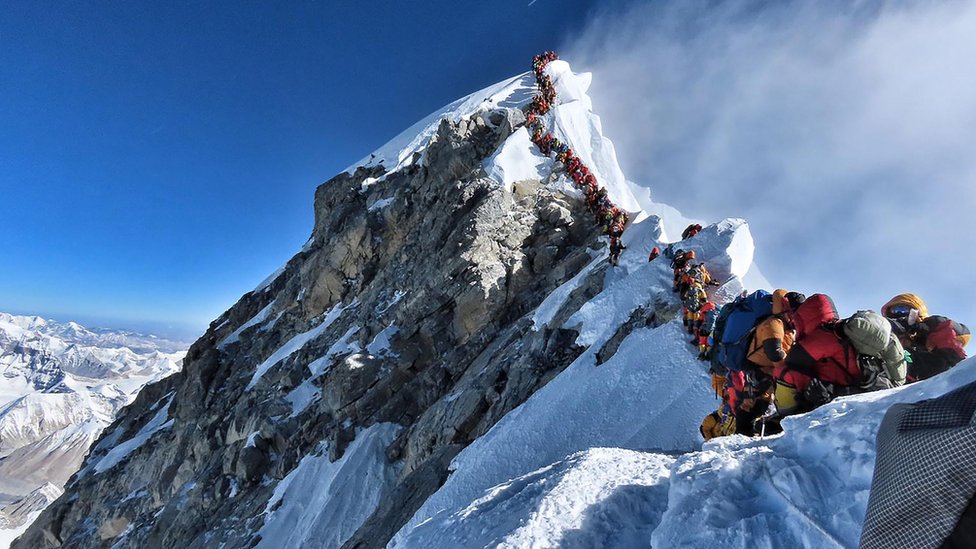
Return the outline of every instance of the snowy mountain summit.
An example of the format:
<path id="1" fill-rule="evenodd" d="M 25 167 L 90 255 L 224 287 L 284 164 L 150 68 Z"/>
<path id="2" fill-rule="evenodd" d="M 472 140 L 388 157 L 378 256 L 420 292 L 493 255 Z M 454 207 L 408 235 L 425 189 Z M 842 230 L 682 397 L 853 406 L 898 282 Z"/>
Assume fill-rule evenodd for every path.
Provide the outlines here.
<path id="1" fill-rule="evenodd" d="M 15 530 L 38 514 L 43 507 L 61 494 L 61 487 L 78 468 L 92 443 L 123 407 L 133 400 L 141 387 L 178 371 L 183 355 L 181 343 L 125 331 L 89 330 L 73 322 L 61 323 L 36 317 L 16 316 L 0 312 L 0 500 L 0 531 Z"/>
<path id="2" fill-rule="evenodd" d="M 785 422 L 786 435 L 760 440 L 731 437 L 702 445 L 698 422 L 717 406 L 705 366 L 685 339 L 667 260 L 646 261 L 649 250 L 675 240 L 689 221 L 625 178 L 586 93 L 591 78 L 556 60 L 544 68 L 557 93 L 540 122 L 590 169 L 613 203 L 631 214 L 619 267 L 608 265 L 607 237 L 559 162 L 539 152 L 525 123 L 536 89 L 535 75 L 526 73 L 465 97 L 426 118 L 315 191 L 315 226 L 308 242 L 289 262 L 212 323 L 206 334 L 191 347 L 182 371 L 147 387 L 102 436 L 60 498 L 45 511 L 14 547 L 579 547 L 854 546 L 859 538 L 873 461 L 873 432 L 890 402 L 935 394 L 971 376 L 971 361 L 938 379 L 900 390 L 849 398 Z M 694 250 L 721 284 L 714 293 L 719 302 L 766 283 L 753 264 L 753 241 L 745 220 L 729 219 L 710 224 L 680 247 Z"/>

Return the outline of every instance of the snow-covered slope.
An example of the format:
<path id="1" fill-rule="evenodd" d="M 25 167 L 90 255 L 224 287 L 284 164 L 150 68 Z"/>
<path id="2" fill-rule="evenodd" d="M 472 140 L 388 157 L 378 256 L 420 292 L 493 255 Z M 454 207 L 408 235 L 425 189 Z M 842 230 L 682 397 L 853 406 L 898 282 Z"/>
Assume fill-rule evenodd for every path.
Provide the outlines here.
<path id="1" fill-rule="evenodd" d="M 79 467 L 90 446 L 123 406 L 128 405 L 144 385 L 178 371 L 187 344 L 126 331 L 90 330 L 72 322 L 61 323 L 36 317 L 16 316 L 0 312 L 0 482 L 0 513 L 6 529 L 27 527 L 21 521 L 37 515 L 45 505 L 60 495 L 60 488 Z M 38 502 L 48 496 L 43 506 Z"/>
<path id="2" fill-rule="evenodd" d="M 910 386 L 840 399 L 813 412 L 785 420 L 786 433 L 760 440 L 735 435 L 705 443 L 700 450 L 682 454 L 607 448 L 586 450 L 479 491 L 470 499 L 467 495 L 437 500 L 438 511 L 406 528 L 396 543 L 396 547 L 639 547 L 644 546 L 663 547 L 857 547 L 865 514 L 875 459 L 875 435 L 886 410 L 893 404 L 936 397 L 976 379 L 976 359 L 969 359 L 944 375 Z M 494 452 L 494 465 L 483 461 L 474 466 L 493 479 L 507 457 L 521 453 L 511 450 L 507 453 Z M 606 401 L 598 399 L 587 406 L 594 415 Z"/>

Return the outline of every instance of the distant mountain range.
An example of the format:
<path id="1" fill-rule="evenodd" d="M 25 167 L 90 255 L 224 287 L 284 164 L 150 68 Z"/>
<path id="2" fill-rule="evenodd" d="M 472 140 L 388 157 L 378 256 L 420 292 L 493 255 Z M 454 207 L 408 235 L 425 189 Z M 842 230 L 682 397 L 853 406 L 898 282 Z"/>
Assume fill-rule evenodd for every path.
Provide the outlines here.
<path id="1" fill-rule="evenodd" d="M 89 329 L 73 322 L 62 323 L 33 316 L 17 316 L 0 312 L 0 532 L 0 544 L 13 531 L 22 530 L 48 504 L 61 494 L 63 484 L 79 467 L 90 446 L 121 409 L 132 401 L 143 386 L 180 370 L 188 343 L 124 330 Z"/>

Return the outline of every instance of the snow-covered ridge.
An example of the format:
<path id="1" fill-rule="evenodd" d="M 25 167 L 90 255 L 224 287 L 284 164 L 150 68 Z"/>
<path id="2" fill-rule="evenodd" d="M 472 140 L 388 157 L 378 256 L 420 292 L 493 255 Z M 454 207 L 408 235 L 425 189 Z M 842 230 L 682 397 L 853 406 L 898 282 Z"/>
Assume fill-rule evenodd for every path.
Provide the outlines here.
<path id="1" fill-rule="evenodd" d="M 531 73 L 527 72 L 469 95 L 435 111 L 402 132 L 365 158 L 347 168 L 346 172 L 351 172 L 360 167 L 369 167 L 382 165 L 389 173 L 412 164 L 414 155 L 423 152 L 430 140 L 435 134 L 441 120 L 446 119 L 455 122 L 480 111 L 501 107 L 519 108 L 527 104 L 535 90 L 534 79 Z M 363 184 L 373 184 L 375 180 Z"/>
<path id="2" fill-rule="evenodd" d="M 158 352 L 166 354 L 175 354 L 184 351 L 188 346 L 188 342 L 175 340 L 150 334 L 145 334 L 128 330 L 119 330 L 100 328 L 87 328 L 75 322 L 59 322 L 36 316 L 18 316 L 0 312 L 0 327 L 7 337 L 28 336 L 33 339 L 48 337 L 70 345 L 76 345 L 108 349 L 127 349 L 134 353 L 142 355 Z"/>
<path id="3" fill-rule="evenodd" d="M 200 360 L 129 409 L 133 412 L 91 453 L 90 468 L 26 537 L 23 546 L 54 536 L 69 545 L 130 544 L 191 546 L 343 546 L 390 544 L 395 547 L 577 547 L 848 546 L 856 539 L 873 449 L 872 428 L 889 402 L 940 390 L 934 383 L 850 399 L 785 422 L 787 434 L 759 441 L 735 437 L 702 446 L 697 425 L 718 403 L 681 323 L 667 260 L 646 261 L 649 249 L 669 243 L 687 221 L 673 208 L 651 202 L 647 192 L 624 177 L 586 94 L 590 78 L 556 63 L 551 74 L 561 92 L 547 123 L 591 164 L 620 203 L 631 199 L 641 211 L 622 238 L 627 247 L 617 268 L 607 265 L 607 251 L 572 205 L 575 191 L 551 159 L 538 155 L 517 122 L 477 154 L 463 154 L 479 135 L 499 136 L 477 110 L 523 107 L 534 92 L 526 75 L 510 79 L 438 110 L 359 165 L 380 169 L 342 174 L 332 182 L 344 191 L 315 211 L 329 223 L 302 252 L 214 324 L 201 343 Z M 745 220 L 729 219 L 710 224 L 679 246 L 695 250 L 720 283 L 713 297 L 724 299 L 766 284 L 753 265 L 754 243 Z M 426 238 L 459 226 L 447 202 L 468 203 L 471 189 L 486 194 L 489 210 L 472 228 L 488 233 L 473 278 L 437 268 L 470 251 L 461 239 Z M 469 350 L 465 321 L 519 304 L 519 319 L 498 315 L 500 328 L 477 323 L 487 347 Z M 371 252 L 398 237 L 390 269 L 361 273 Z M 563 243 L 571 252 L 546 258 L 522 252 L 556 247 L 554 233 L 575 228 L 588 237 Z M 438 171 L 453 160 L 462 163 L 464 175 L 443 179 Z M 554 273 L 547 287 L 519 286 L 517 274 L 539 280 Z M 480 290 L 484 283 L 506 286 L 506 302 Z M 968 361 L 943 382 L 959 384 L 974 365 Z M 448 289 L 475 287 L 471 300 Z M 412 190 L 408 202 L 395 185 Z"/>
<path id="4" fill-rule="evenodd" d="M 626 545 L 649 539 L 666 508 L 673 456 L 640 453 L 650 447 L 677 453 L 695 448 L 700 442 L 696 425 L 714 406 L 703 366 L 685 346 L 681 323 L 636 330 L 625 339 L 611 360 L 596 368 L 595 356 L 637 309 L 653 310 L 658 301 L 677 305 L 670 289 L 671 273 L 665 260 L 646 262 L 650 248 L 667 244 L 689 222 L 676 209 L 652 202 L 646 189 L 629 181 L 620 169 L 612 142 L 607 137 L 586 93 L 592 76 L 573 73 L 567 62 L 555 61 L 545 69 L 557 89 L 557 102 L 546 116 L 546 126 L 590 167 L 616 204 L 636 214 L 623 240 L 629 249 L 621 256 L 621 266 L 604 274 L 604 289 L 561 326 L 549 324 L 577 286 L 606 262 L 606 249 L 596 253 L 592 263 L 530 313 L 535 329 L 573 328 L 579 332 L 576 344 L 589 347 L 577 361 L 455 458 L 446 484 L 428 500 L 390 543 L 394 547 L 523 546 L 553 547 L 567 535 L 583 546 Z M 383 165 L 389 173 L 408 165 L 425 149 L 442 119 L 454 121 L 500 106 L 524 108 L 535 91 L 530 73 L 475 93 L 435 112 L 353 167 Z M 727 220 L 711 225 L 684 246 L 695 250 L 722 284 L 718 295 L 734 296 L 747 287 L 769 286 L 753 265 L 753 240 L 745 220 Z M 541 154 L 524 127 L 516 130 L 482 165 L 487 176 L 512 193 L 519 181 L 536 180 L 578 199 L 584 198 L 551 159 Z M 341 540 L 350 533 L 344 525 L 330 525 L 300 509 L 289 512 L 277 511 L 261 534 L 302 544 L 323 538 Z M 353 496 L 334 489 L 336 471 L 348 467 L 338 462 L 327 467 L 316 459 L 300 469 L 323 483 L 313 489 L 306 485 L 278 485 L 285 502 L 315 500 L 318 508 L 328 509 Z M 617 520 L 612 534 L 587 531 L 586 512 L 595 508 L 629 509 L 640 525 Z M 623 500 L 618 506 L 606 503 L 619 489 L 640 491 L 639 501 Z M 312 400 L 303 384 L 293 393 L 303 393 L 302 405 Z M 272 358 L 291 351 L 295 341 L 288 341 Z"/>
<path id="5" fill-rule="evenodd" d="M 62 323 L 33 316 L 17 316 L 0 312 L 0 459 L 0 517 L 6 512 L 6 525 L 0 528 L 22 530 L 28 517 L 33 520 L 44 506 L 60 494 L 60 487 L 79 467 L 90 446 L 121 409 L 132 401 L 142 387 L 179 370 L 188 344 L 134 332 L 86 328 L 74 322 Z M 45 486 L 56 487 L 56 495 L 51 489 L 43 490 Z M 29 507 L 30 513 L 17 512 Z M 25 508 L 26 497 L 32 502 Z"/>
<path id="6" fill-rule="evenodd" d="M 595 354 L 639 307 L 653 308 L 655 301 L 672 299 L 667 261 L 645 262 L 650 247 L 668 242 L 666 227 L 673 233 L 687 221 L 670 207 L 653 204 L 623 238 L 628 247 L 620 267 L 607 272 L 603 290 L 561 326 L 579 329 L 578 343 L 590 347 L 575 363 L 455 457 L 450 478 L 394 537 L 391 547 L 522 546 L 681 547 L 752 546 L 856 546 L 860 532 L 874 460 L 874 432 L 891 403 L 935 396 L 976 378 L 976 362 L 969 360 L 947 375 L 915 386 L 839 400 L 812 413 L 785 421 L 786 434 L 764 440 L 730 437 L 701 446 L 697 425 L 717 404 L 708 384 L 706 367 L 694 359 L 679 319 L 655 328 L 638 328 L 625 338 L 609 362 L 596 366 Z M 731 298 L 745 288 L 770 287 L 753 264 L 754 243 L 744 220 L 726 220 L 712 225 L 680 247 L 694 250 L 723 284 L 715 297 Z M 588 78 L 575 79 L 567 67 L 558 67 L 559 83 L 574 100 L 552 109 L 561 138 L 586 154 L 607 141 L 598 124 L 585 125 L 589 103 L 584 96 Z M 551 179 L 553 165 L 535 152 L 525 136 L 515 135 L 486 164 L 486 171 L 507 186 L 520 178 Z M 533 312 L 536 330 L 549 324 L 563 301 L 597 261 Z M 612 154 L 593 161 L 605 182 L 620 183 L 632 197 L 641 193 L 621 175 Z M 636 469 L 628 463 L 641 459 L 648 462 Z"/>

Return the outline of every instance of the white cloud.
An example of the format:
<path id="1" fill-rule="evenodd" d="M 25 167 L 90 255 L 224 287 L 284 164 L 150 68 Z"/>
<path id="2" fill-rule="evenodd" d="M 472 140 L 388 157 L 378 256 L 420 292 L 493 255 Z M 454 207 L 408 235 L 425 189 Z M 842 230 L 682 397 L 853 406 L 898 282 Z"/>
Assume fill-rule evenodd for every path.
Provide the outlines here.
<path id="1" fill-rule="evenodd" d="M 676 206 L 688 215 L 716 220 L 729 215 L 747 217 L 756 236 L 760 266 L 773 283 L 832 294 L 844 314 L 859 308 L 878 308 L 890 296 L 907 290 L 922 294 L 933 310 L 976 325 L 976 70 L 976 1 L 898 4 L 821 2 L 744 3 L 684 2 L 638 6 L 622 14 L 599 14 L 561 53 L 577 66 L 596 73 L 590 93 L 629 178 L 650 187 L 656 199 Z"/>

